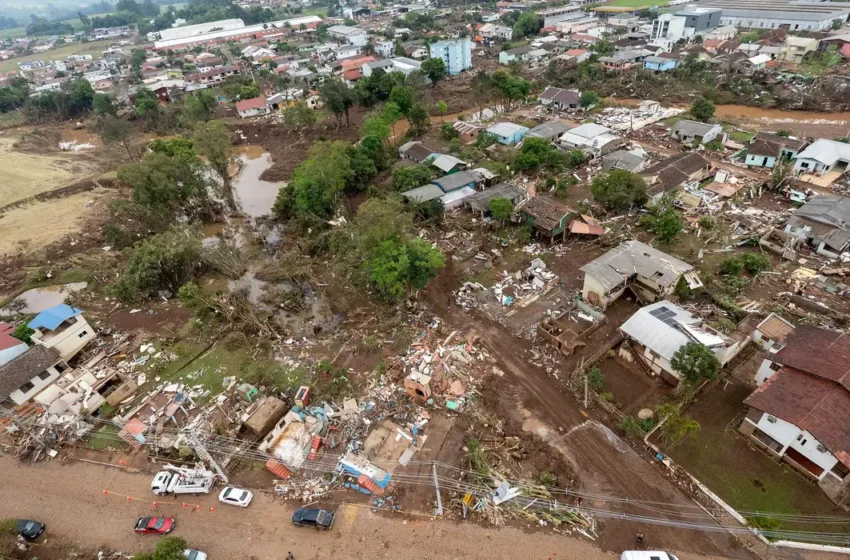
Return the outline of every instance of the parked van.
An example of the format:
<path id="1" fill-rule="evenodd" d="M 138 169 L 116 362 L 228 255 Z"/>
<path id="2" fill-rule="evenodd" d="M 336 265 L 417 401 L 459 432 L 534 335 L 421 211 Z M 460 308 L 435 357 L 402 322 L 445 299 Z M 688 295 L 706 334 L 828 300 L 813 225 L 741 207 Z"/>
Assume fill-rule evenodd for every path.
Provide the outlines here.
<path id="1" fill-rule="evenodd" d="M 679 560 L 676 556 L 663 551 L 624 551 L 621 555 L 621 560 Z"/>

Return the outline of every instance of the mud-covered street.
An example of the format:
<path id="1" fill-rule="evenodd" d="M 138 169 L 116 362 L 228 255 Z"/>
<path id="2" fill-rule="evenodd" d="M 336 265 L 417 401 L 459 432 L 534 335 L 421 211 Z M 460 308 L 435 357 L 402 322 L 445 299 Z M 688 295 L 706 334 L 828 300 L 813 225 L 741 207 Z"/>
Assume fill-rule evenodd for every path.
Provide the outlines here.
<path id="1" fill-rule="evenodd" d="M 157 536 L 133 534 L 132 528 L 138 517 L 148 515 L 167 515 L 176 517 L 175 535 L 184 537 L 192 547 L 205 551 L 212 560 L 283 559 L 290 550 L 299 559 L 450 558 L 478 559 L 513 558 L 545 559 L 574 558 L 597 560 L 616 558 L 618 554 L 603 551 L 583 538 L 524 532 L 515 528 L 490 529 L 471 523 L 432 520 L 429 516 L 376 514 L 363 507 L 348 505 L 338 508 L 336 526 L 326 534 L 290 526 L 289 517 L 295 505 L 259 493 L 249 508 L 243 509 L 220 505 L 212 495 L 188 500 L 202 507 L 195 512 L 168 498 L 154 509 L 149 476 L 86 463 L 25 465 L 7 457 L 0 457 L 0 468 L 5 474 L 4 497 L 0 504 L 0 517 L 27 517 L 44 521 L 48 528 L 46 539 L 57 538 L 85 547 L 105 546 L 131 553 L 154 549 Z M 713 556 L 690 552 L 680 557 L 689 559 L 729 557 L 724 553 Z M 694 537 L 694 533 L 683 533 L 683 542 Z M 103 494 L 104 486 L 115 494 Z M 39 555 L 36 545 L 32 556 Z M 126 495 L 139 499 L 128 501 Z"/>

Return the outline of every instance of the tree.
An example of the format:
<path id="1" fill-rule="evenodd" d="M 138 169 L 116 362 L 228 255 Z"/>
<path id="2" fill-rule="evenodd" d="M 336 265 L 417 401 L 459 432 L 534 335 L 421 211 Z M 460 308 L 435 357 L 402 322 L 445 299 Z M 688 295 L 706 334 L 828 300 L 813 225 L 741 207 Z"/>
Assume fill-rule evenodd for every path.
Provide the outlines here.
<path id="1" fill-rule="evenodd" d="M 138 146 L 133 140 L 134 128 L 132 124 L 126 120 L 117 118 L 113 116 L 108 116 L 101 121 L 101 129 L 100 133 L 101 139 L 105 146 L 116 145 L 122 148 L 131 160 L 137 160 L 140 156 L 140 151 Z"/>
<path id="2" fill-rule="evenodd" d="M 586 110 L 598 104 L 600 100 L 599 96 L 596 92 L 589 90 L 583 91 L 580 96 L 579 103 L 579 107 Z"/>
<path id="3" fill-rule="evenodd" d="M 152 152 L 145 155 L 140 162 L 122 165 L 118 170 L 119 180 L 133 187 L 132 198 L 134 202 L 160 214 L 173 215 L 178 208 L 188 210 L 187 203 L 206 206 L 206 185 L 201 176 L 201 163 L 194 155 L 173 157 L 161 152 Z"/>
<path id="4" fill-rule="evenodd" d="M 839 19 L 833 19 L 831 23 L 831 29 L 833 30 L 837 30 L 842 28 L 844 24 L 843 20 Z"/>
<path id="5" fill-rule="evenodd" d="M 418 135 L 424 133 L 428 128 L 430 124 L 430 118 L 424 105 L 420 104 L 415 104 L 410 110 L 408 114 L 408 119 L 411 125 L 411 130 L 413 134 Z"/>
<path id="6" fill-rule="evenodd" d="M 616 50 L 615 45 L 609 41 L 605 39 L 601 39 L 596 41 L 590 46 L 590 50 L 601 56 L 608 56 L 613 55 Z"/>
<path id="7" fill-rule="evenodd" d="M 510 107 L 512 102 L 524 100 L 531 93 L 531 83 L 518 76 L 515 76 L 503 70 L 498 70 L 490 76 L 490 83 L 492 87 L 502 98 L 504 103 Z"/>
<path id="8" fill-rule="evenodd" d="M 392 177 L 392 185 L 395 190 L 402 193 L 422 186 L 430 182 L 433 178 L 433 172 L 430 166 L 423 165 L 418 166 L 398 167 L 393 170 Z"/>
<path id="9" fill-rule="evenodd" d="M 90 111 L 92 108 L 94 96 L 94 91 L 90 82 L 84 78 L 79 78 L 71 82 L 69 89 L 70 104 L 69 111 L 69 115 L 72 116 L 84 113 Z"/>
<path id="10" fill-rule="evenodd" d="M 677 446 L 689 437 L 694 435 L 699 431 L 700 427 L 699 423 L 690 417 L 685 415 L 681 415 L 675 404 L 669 403 L 656 406 L 656 413 L 663 423 L 660 428 L 662 440 L 665 445 L 670 448 Z"/>
<path id="11" fill-rule="evenodd" d="M 351 146 L 348 151 L 349 163 L 352 173 L 350 177 L 346 180 L 346 191 L 352 193 L 360 192 L 366 189 L 377 174 L 377 167 L 369 155 L 369 151 L 360 147 Z"/>
<path id="12" fill-rule="evenodd" d="M 388 239 L 404 239 L 413 227 L 412 217 L 399 197 L 389 197 L 385 198 L 370 198 L 359 207 L 353 222 L 354 239 L 359 251 L 366 256 L 382 242 Z"/>
<path id="13" fill-rule="evenodd" d="M 236 203 L 232 188 L 230 173 L 230 166 L 233 161 L 232 147 L 230 139 L 230 132 L 226 125 L 223 121 L 213 121 L 205 123 L 200 123 L 196 128 L 193 135 L 193 146 L 198 155 L 205 157 L 209 165 L 221 181 L 224 197 L 231 209 L 236 209 Z"/>
<path id="14" fill-rule="evenodd" d="M 436 104 L 437 111 L 440 116 L 441 123 L 443 121 L 443 117 L 448 110 L 448 106 L 445 101 L 441 100 L 439 100 Z"/>
<path id="15" fill-rule="evenodd" d="M 116 109 L 114 105 L 112 97 L 110 95 L 101 93 L 96 93 L 93 98 L 92 107 L 94 113 L 102 117 L 107 115 L 112 116 L 116 116 Z"/>
<path id="16" fill-rule="evenodd" d="M 428 58 L 421 63 L 421 70 L 426 77 L 432 82 L 432 86 L 436 86 L 437 82 L 445 78 L 447 70 L 444 60 L 441 58 Z"/>
<path id="17" fill-rule="evenodd" d="M 591 185 L 591 192 L 595 200 L 603 204 L 611 210 L 620 211 L 626 210 L 633 205 L 641 205 L 647 201 L 646 184 L 642 178 L 626 170 L 616 169 L 611 171 L 599 173 L 594 178 Z"/>
<path id="18" fill-rule="evenodd" d="M 442 138 L 446 140 L 450 140 L 455 139 L 459 137 L 459 133 L 457 129 L 450 123 L 442 123 L 440 127 L 440 134 Z"/>
<path id="19" fill-rule="evenodd" d="M 284 125 L 289 128 L 309 127 L 313 125 L 317 122 L 318 118 L 317 112 L 309 107 L 304 101 L 297 101 L 283 111 Z"/>
<path id="20" fill-rule="evenodd" d="M 214 116 L 217 101 L 215 95 L 209 90 L 204 89 L 196 91 L 185 99 L 185 115 L 188 120 L 194 122 L 211 120 Z"/>
<path id="21" fill-rule="evenodd" d="M 414 97 L 412 89 L 404 86 L 400 86 L 396 85 L 390 92 L 389 101 L 396 105 L 401 113 L 410 119 L 410 112 L 414 105 Z"/>
<path id="22" fill-rule="evenodd" d="M 355 102 L 355 97 L 352 91 L 344 83 L 337 79 L 326 80 L 320 90 L 320 95 L 325 107 L 329 109 L 336 116 L 338 124 L 341 122 L 341 117 L 345 114 L 346 122 L 346 126 L 350 126 L 349 111 Z"/>
<path id="23" fill-rule="evenodd" d="M 580 150 L 574 149 L 567 153 L 567 159 L 566 163 L 569 168 L 574 169 L 578 168 L 587 161 L 587 157 L 585 153 Z"/>
<path id="24" fill-rule="evenodd" d="M 180 287 L 195 277 L 201 271 L 201 238 L 189 229 L 175 228 L 167 232 L 155 235 L 136 244 L 125 268 L 116 283 L 108 289 L 122 301 L 132 302 L 151 297 L 156 297 L 164 290 L 176 295 Z"/>
<path id="25" fill-rule="evenodd" d="M 708 347 L 696 342 L 688 342 L 675 351 L 670 362 L 673 369 L 681 375 L 681 379 L 687 383 L 696 384 L 706 380 L 713 381 L 717 379 L 720 367 L 720 363 L 714 352 Z"/>
<path id="26" fill-rule="evenodd" d="M 511 218 L 513 211 L 513 204 L 509 199 L 502 197 L 497 197 L 489 200 L 488 207 L 493 219 L 504 222 Z"/>
<path id="27" fill-rule="evenodd" d="M 540 19 L 536 13 L 530 11 L 521 13 L 513 27 L 512 34 L 512 39 L 520 39 L 532 35 L 536 35 L 540 29 Z"/>
<path id="28" fill-rule="evenodd" d="M 690 113 L 693 118 L 701 122 L 706 122 L 714 116 L 715 112 L 715 107 L 713 103 L 703 98 L 698 98 L 693 103 L 690 109 Z"/>
<path id="29" fill-rule="evenodd" d="M 259 97 L 261 93 L 259 86 L 255 83 L 251 83 L 249 84 L 245 84 L 240 87 L 238 94 L 239 98 L 243 100 L 248 99 L 253 99 Z"/>
<path id="30" fill-rule="evenodd" d="M 26 323 L 18 324 L 12 333 L 11 336 L 19 340 L 28 344 L 32 344 L 31 336 L 35 331 L 28 327 Z"/>
<path id="31" fill-rule="evenodd" d="M 137 115 L 143 118 L 149 126 L 155 123 L 159 115 L 159 103 L 155 94 L 147 89 L 143 88 L 136 91 L 134 104 Z"/>
<path id="32" fill-rule="evenodd" d="M 683 224 L 680 214 L 673 209 L 669 208 L 655 220 L 653 230 L 656 234 L 656 238 L 660 243 L 669 244 L 683 228 Z"/>
<path id="33" fill-rule="evenodd" d="M 142 15 L 148 18 L 154 18 L 158 16 L 160 12 L 159 6 L 151 0 L 144 0 L 140 8 Z"/>
<path id="34" fill-rule="evenodd" d="M 309 151 L 309 157 L 297 167 L 288 186 L 282 188 L 273 208 L 275 215 L 281 219 L 315 216 L 324 219 L 330 219 L 336 211 L 342 193 L 353 174 L 348 150 L 349 145 L 343 142 L 325 142 L 317 142 Z"/>
<path id="35" fill-rule="evenodd" d="M 156 546 L 156 551 L 152 560 L 185 560 L 184 552 L 188 546 L 186 540 L 180 537 L 171 536 L 161 539 Z M 134 556 L 135 560 L 139 556 Z"/>
<path id="36" fill-rule="evenodd" d="M 366 269 L 370 283 L 380 297 L 392 301 L 396 301 L 402 298 L 411 290 L 425 288 L 430 280 L 444 264 L 444 256 L 438 249 L 434 249 L 427 241 L 416 238 L 405 242 L 395 239 L 388 239 L 378 244 L 372 255 L 365 263 Z"/>

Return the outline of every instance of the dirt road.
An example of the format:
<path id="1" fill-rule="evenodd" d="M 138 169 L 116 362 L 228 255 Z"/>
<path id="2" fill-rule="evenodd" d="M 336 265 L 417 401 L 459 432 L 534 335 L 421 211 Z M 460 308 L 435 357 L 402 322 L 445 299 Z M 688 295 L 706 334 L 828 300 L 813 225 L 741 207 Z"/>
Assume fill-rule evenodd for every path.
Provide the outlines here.
<path id="1" fill-rule="evenodd" d="M 454 306 L 447 307 L 448 296 L 441 292 L 453 284 L 450 278 L 443 277 L 434 282 L 429 289 L 429 299 L 440 315 L 454 328 L 475 330 L 488 350 L 500 361 L 506 374 L 495 391 L 496 404 L 499 414 L 510 415 L 528 431 L 535 433 L 557 450 L 572 464 L 584 491 L 595 494 L 692 507 L 694 502 L 669 481 L 654 467 L 606 427 L 590 419 L 572 396 L 565 394 L 560 382 L 528 361 L 530 344 L 506 331 L 503 326 L 475 313 L 465 313 Z M 687 531 L 663 526 L 639 527 L 653 542 L 670 549 L 742 559 L 752 557 L 726 532 L 707 532 Z M 629 547 L 638 528 L 636 522 L 609 519 L 604 521 L 599 543 L 607 551 L 621 551 Z M 663 506 L 650 512 L 637 506 L 617 504 L 618 511 L 673 520 L 682 520 Z M 598 508 L 611 509 L 613 505 L 600 499 L 592 504 Z"/>
<path id="2" fill-rule="evenodd" d="M 88 547 L 107 546 L 130 553 L 151 550 L 158 538 L 154 536 L 133 534 L 132 527 L 137 517 L 147 515 L 173 515 L 178 523 L 174 535 L 186 538 L 190 545 L 208 553 L 212 560 L 282 560 L 290 550 L 297 559 L 368 559 L 391 558 L 489 560 L 504 558 L 612 560 L 618 555 L 604 552 L 584 539 L 539 533 L 525 533 L 518 529 L 508 528 L 495 530 L 470 523 L 432 520 L 428 517 L 378 515 L 365 508 L 347 505 L 338 509 L 336 527 L 326 534 L 292 527 L 288 520 L 294 505 L 259 493 L 248 509 L 219 505 L 213 495 L 191 499 L 202 507 L 194 513 L 174 501 L 166 500 L 154 510 L 148 476 L 85 463 L 24 465 L 8 457 L 0 456 L 0 469 L 4 473 L 3 498 L 0 502 L 0 518 L 13 517 L 35 518 L 45 522 L 50 535 Z M 686 554 L 688 560 L 711 559 L 706 555 Z M 116 494 L 103 495 L 104 486 Z M 139 499 L 128 501 L 125 495 L 135 496 Z"/>

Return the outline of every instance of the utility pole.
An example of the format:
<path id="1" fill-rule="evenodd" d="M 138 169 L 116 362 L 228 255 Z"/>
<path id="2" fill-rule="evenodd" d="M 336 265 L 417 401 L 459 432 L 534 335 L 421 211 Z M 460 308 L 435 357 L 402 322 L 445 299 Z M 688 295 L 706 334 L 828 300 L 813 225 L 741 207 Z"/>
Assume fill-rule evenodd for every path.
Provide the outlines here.
<path id="1" fill-rule="evenodd" d="M 586 373 L 584 376 L 584 409 L 586 410 L 588 407 L 588 377 Z"/>
<path id="2" fill-rule="evenodd" d="M 436 515 L 441 516 L 443 515 L 443 510 L 440 492 L 439 486 L 436 469 L 436 465 L 432 464 L 432 469 L 435 489 L 436 493 L 437 503 L 437 508 Z"/>
<path id="3" fill-rule="evenodd" d="M 193 449 L 200 459 L 210 464 L 220 477 L 224 483 L 228 483 L 229 481 L 228 477 L 206 449 L 203 444 L 193 431 L 186 434 L 189 442 Z"/>

